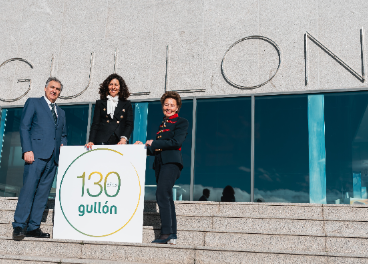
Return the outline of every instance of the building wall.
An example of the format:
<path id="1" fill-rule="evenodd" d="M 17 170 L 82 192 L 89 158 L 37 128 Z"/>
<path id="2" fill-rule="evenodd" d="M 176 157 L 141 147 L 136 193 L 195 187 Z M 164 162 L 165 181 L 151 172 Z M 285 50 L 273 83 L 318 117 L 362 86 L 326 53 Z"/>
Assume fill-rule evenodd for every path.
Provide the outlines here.
<path id="1" fill-rule="evenodd" d="M 23 62 L 17 61 L 10 62 L 0 67 L 0 98 L 5 99 L 17 98 L 26 92 L 29 82 L 16 83 L 18 79 L 31 79 L 31 90 L 24 98 L 13 102 L 0 101 L 0 106 L 23 105 L 26 99 L 43 95 L 43 87 L 46 79 L 51 74 L 61 79 L 64 84 L 63 96 L 74 95 L 85 89 L 89 81 L 90 61 L 93 52 L 92 74 L 89 87 L 85 92 L 73 99 L 60 99 L 59 103 L 88 102 L 98 99 L 98 86 L 114 69 L 114 58 L 117 53 L 115 71 L 124 77 L 132 92 L 151 92 L 145 96 L 132 96 L 131 99 L 159 98 L 165 89 L 174 90 L 202 89 L 206 91 L 182 96 L 204 96 L 236 94 L 251 94 L 340 89 L 366 88 L 367 84 L 354 76 L 314 43 L 308 39 L 307 44 L 309 80 L 305 85 L 305 51 L 304 35 L 307 31 L 358 73 L 362 73 L 360 28 L 368 28 L 368 2 L 363 0 L 351 1 L 327 1 L 307 0 L 303 1 L 261 0 L 230 1 L 210 0 L 162 1 L 158 0 L 110 1 L 84 1 L 2 0 L 0 6 L 0 64 L 11 58 L 22 58 L 33 64 L 33 70 Z M 242 38 L 258 34 L 270 39 L 280 47 L 281 64 L 275 78 L 257 89 L 238 89 L 227 82 L 221 71 L 221 61 L 231 45 Z M 229 51 L 223 65 L 224 72 L 232 82 L 245 86 L 256 86 L 268 80 L 277 70 L 279 58 L 276 48 L 264 40 L 253 39 L 240 42 Z"/>
<path id="2" fill-rule="evenodd" d="M 23 163 L 18 129 L 23 105 L 27 97 L 42 97 L 45 81 L 50 75 L 58 77 L 64 84 L 62 96 L 57 102 L 66 111 L 69 145 L 83 145 L 87 141 L 94 102 L 98 97 L 98 85 L 110 74 L 115 71 L 123 76 L 133 94 L 135 117 L 140 117 L 139 111 L 146 111 L 144 117 L 135 119 L 136 126 L 131 141 L 136 141 L 137 128 L 148 127 L 141 142 L 155 135 L 158 123 L 162 121 L 162 113 L 158 99 L 165 90 L 183 90 L 192 93 L 181 93 L 186 100 L 180 113 L 192 125 L 182 152 L 186 166 L 176 184 L 181 188 L 180 200 L 197 200 L 205 187 L 211 189 L 211 201 L 220 201 L 223 189 L 227 185 L 234 187 L 237 202 L 255 201 L 307 203 L 367 203 L 368 169 L 367 135 L 368 127 L 368 92 L 364 74 L 366 70 L 364 33 L 368 20 L 368 5 L 367 1 L 266 1 L 220 1 L 216 0 L 156 1 L 4 1 L 0 1 L 0 114 L 0 196 L 17 196 L 22 185 Z M 148 159 L 146 179 L 146 199 L 154 199 L 155 178 L 151 169 L 152 160 Z M 332 91 L 345 91 L 341 93 L 326 93 Z M 137 96 L 142 92 L 150 94 Z"/>

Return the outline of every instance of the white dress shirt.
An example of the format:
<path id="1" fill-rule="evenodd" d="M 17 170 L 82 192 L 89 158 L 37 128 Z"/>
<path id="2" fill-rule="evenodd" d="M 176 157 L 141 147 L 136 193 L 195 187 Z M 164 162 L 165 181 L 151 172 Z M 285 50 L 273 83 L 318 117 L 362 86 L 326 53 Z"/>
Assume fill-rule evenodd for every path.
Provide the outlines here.
<path id="1" fill-rule="evenodd" d="M 109 95 L 107 97 L 107 114 L 110 115 L 111 119 L 113 119 L 114 114 L 116 106 L 118 105 L 119 100 L 119 96 L 111 97 L 113 96 Z"/>

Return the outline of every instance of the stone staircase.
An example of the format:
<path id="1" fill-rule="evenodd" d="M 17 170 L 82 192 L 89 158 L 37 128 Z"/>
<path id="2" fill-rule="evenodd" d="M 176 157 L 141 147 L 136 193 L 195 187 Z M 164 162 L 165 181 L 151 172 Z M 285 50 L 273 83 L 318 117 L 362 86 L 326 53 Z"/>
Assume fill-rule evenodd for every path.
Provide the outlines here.
<path id="1" fill-rule="evenodd" d="M 26 238 L 22 241 L 11 240 L 12 229 L 11 224 L 17 200 L 16 198 L 1 198 L 0 200 L 0 263 L 148 263 L 251 263 L 368 263 L 368 206 L 299 204 L 192 202 L 186 201 L 176 202 L 178 225 L 178 246 L 157 245 L 149 243 L 159 234 L 160 222 L 156 202 L 146 200 L 145 205 L 143 236 L 143 244 L 126 243 Z M 48 207 L 45 211 L 41 228 L 45 231 L 52 233 L 53 201 L 49 201 Z"/>

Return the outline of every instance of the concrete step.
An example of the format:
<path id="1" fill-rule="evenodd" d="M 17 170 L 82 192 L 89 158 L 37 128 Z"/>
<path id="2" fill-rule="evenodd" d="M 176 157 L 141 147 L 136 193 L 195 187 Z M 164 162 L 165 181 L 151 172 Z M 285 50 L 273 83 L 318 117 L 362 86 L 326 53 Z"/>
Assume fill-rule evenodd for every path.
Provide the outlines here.
<path id="1" fill-rule="evenodd" d="M 102 260 L 110 260 L 126 262 L 161 263 L 194 263 L 194 251 L 193 247 L 170 247 L 166 245 L 139 244 L 125 243 L 76 241 L 70 240 L 38 239 L 27 238 L 21 241 L 15 241 L 8 238 L 0 238 L 0 254 L 5 255 L 36 256 L 51 256 L 55 258 L 78 258 Z"/>
<path id="2" fill-rule="evenodd" d="M 112 261 L 114 260 L 100 260 L 92 259 L 70 258 L 57 258 L 53 257 L 33 256 L 10 255 L 0 255 L 0 263 L 3 264 L 31 264 L 35 263 L 39 264 L 42 263 L 46 264 L 55 263 L 59 264 L 63 263 L 84 264 L 115 264 L 119 263 L 130 264 L 145 264 L 141 262 L 140 263 L 136 262 L 123 262 L 118 260 Z M 146 264 L 148 264 L 147 261 Z"/>
<path id="3" fill-rule="evenodd" d="M 14 221 L 14 210 L 1 210 L 0 208 L 0 223 L 10 223 Z M 54 213 L 52 209 L 46 209 L 44 212 L 42 220 L 41 219 L 42 224 L 47 225 L 53 225 L 53 213 Z"/>
<path id="4" fill-rule="evenodd" d="M 236 232 L 219 232 L 213 231 L 209 232 L 187 231 L 178 231 L 178 246 L 184 246 L 209 247 L 217 249 L 228 249 L 237 250 L 256 251 L 260 249 L 266 251 L 270 251 L 279 250 L 277 251 L 303 252 L 312 254 L 314 252 L 323 252 L 327 251 L 341 254 L 350 253 L 358 254 L 362 256 L 368 257 L 368 240 L 360 238 L 328 237 L 305 236 L 283 235 L 251 234 Z M 159 236 L 160 230 L 147 227 L 143 227 L 143 242 L 148 244 L 153 240 Z M 4 227 L 0 225 L 1 231 L 0 236 L 10 239 L 12 236 L 12 229 L 10 225 Z M 52 226 L 41 227 L 43 231 L 48 232 L 52 234 Z"/>
<path id="5" fill-rule="evenodd" d="M 368 240 L 365 238 L 328 237 L 306 236 L 282 235 L 256 234 L 243 233 L 235 231 L 218 232 L 214 230 L 208 232 L 186 231 L 178 231 L 178 238 L 177 242 L 179 246 L 209 247 L 220 250 L 223 249 L 232 250 L 257 251 L 261 249 L 266 252 L 278 251 L 283 252 L 300 252 L 313 254 L 313 252 L 331 252 L 341 254 L 356 254 L 362 256 L 368 257 Z M 150 243 L 153 237 L 157 237 L 160 230 L 156 230 L 145 227 L 143 234 L 143 243 Z"/>
<path id="6" fill-rule="evenodd" d="M 207 216 L 216 217 L 239 217 L 246 218 L 269 219 L 283 219 L 306 220 L 341 221 L 368 222 L 368 205 L 357 205 L 329 204 L 325 205 L 317 204 L 301 204 L 279 203 L 234 203 L 212 202 L 180 201 L 175 201 L 177 215 L 188 216 L 199 216 L 203 217 Z M 0 197 L 0 210 L 15 210 L 17 202 L 17 197 Z M 145 201 L 144 212 L 158 212 L 158 207 L 155 201 Z M 54 205 L 54 200 L 49 200 L 48 205 L 46 209 L 53 209 Z"/>
<path id="7" fill-rule="evenodd" d="M 160 221 L 156 201 L 145 201 L 143 236 L 143 244 L 112 243 L 59 240 L 50 239 L 44 240 L 28 238 L 21 242 L 11 240 L 13 215 L 17 202 L 17 198 L 0 198 L 0 254 L 9 255 L 19 254 L 11 251 L 11 246 L 22 246 L 26 253 L 19 256 L 33 257 L 46 256 L 28 254 L 28 248 L 38 248 L 40 243 L 52 247 L 52 250 L 60 251 L 60 255 L 51 257 L 63 259 L 99 259 L 100 257 L 90 257 L 89 248 L 94 248 L 99 256 L 104 260 L 117 261 L 121 259 L 119 253 L 128 256 L 124 261 L 136 262 L 169 263 L 248 263 L 248 259 L 262 263 L 277 260 L 283 263 L 299 262 L 324 263 L 368 263 L 368 206 L 289 204 L 233 203 L 191 202 L 176 202 L 178 225 L 178 245 L 174 247 L 166 245 L 153 245 L 149 243 L 160 234 Z M 41 228 L 46 232 L 52 233 L 54 200 L 50 200 L 44 214 Z M 159 262 L 154 258 L 140 257 L 134 258 L 131 252 L 143 252 L 163 257 L 165 262 Z M 81 249 L 81 254 L 63 253 L 63 246 L 67 247 L 72 246 Z M 178 254 L 178 259 L 173 260 L 171 254 Z M 16 259 L 14 261 L 32 261 L 34 260 Z M 242 259 L 238 259 L 234 256 L 247 258 L 246 262 Z M 226 262 L 223 256 L 233 261 Z M 112 258 L 108 258 L 107 254 L 112 254 Z"/>
<path id="8" fill-rule="evenodd" d="M 207 232 L 236 232 L 252 234 L 288 235 L 305 236 L 319 236 L 323 237 L 327 236 L 336 237 L 368 238 L 368 222 L 346 221 L 326 220 L 328 221 L 318 220 L 305 220 L 283 219 L 261 218 L 234 217 L 218 216 L 207 216 L 203 217 L 193 216 L 187 216 L 177 215 L 178 226 L 178 230 L 193 230 Z M 144 213 L 144 226 L 151 226 L 156 229 L 160 229 L 160 219 L 158 213 Z"/>
<path id="9" fill-rule="evenodd" d="M 368 222 L 326 220 L 328 221 L 318 220 L 307 220 L 260 218 L 234 217 L 216 216 L 189 216 L 177 215 L 178 229 L 184 231 L 193 230 L 205 232 L 239 232 L 253 234 L 294 235 L 311 236 L 345 237 L 360 238 L 368 238 Z M 160 219 L 158 213 L 150 212 L 144 212 L 144 226 L 150 226 L 156 229 L 160 229 Z M 13 220 L 14 214 L 14 210 L 0 210 L 0 224 L 10 224 Z M 42 221 L 44 227 L 53 225 L 53 209 L 46 209 Z M 5 233 L 0 231 L 0 234 Z"/>
<path id="10" fill-rule="evenodd" d="M 0 197 L 0 209 L 3 210 L 15 210 L 18 200 L 18 198 L 16 197 Z M 54 207 L 55 200 L 53 199 L 49 199 L 46 206 L 46 209 L 53 209 Z"/>
<path id="11" fill-rule="evenodd" d="M 178 231 L 178 238 L 177 242 L 179 246 L 208 246 L 216 248 L 232 247 L 233 249 L 250 250 L 254 250 L 261 247 L 271 250 L 277 249 L 278 250 L 293 250 L 311 252 L 321 250 L 325 250 L 325 237 L 296 236 L 274 235 L 248 234 L 232 232 L 233 233 L 225 232 L 218 232 Z M 143 227 L 143 243 L 149 243 L 160 235 L 160 230 L 147 227 Z M 0 225 L 0 236 L 11 238 L 13 229 L 10 225 Z M 42 230 L 51 234 L 52 234 L 52 226 L 42 226 Z"/>
<path id="12" fill-rule="evenodd" d="M 11 224 L 0 224 L 0 236 L 4 237 L 8 237 L 11 238 L 12 236 L 13 229 Z M 42 225 L 41 223 L 41 227 L 42 231 L 52 234 L 51 235 L 52 238 L 53 226 L 49 225 Z"/>
<path id="13" fill-rule="evenodd" d="M 352 253 L 340 253 L 333 250 L 321 252 L 286 251 L 274 250 L 270 251 L 261 247 L 254 250 L 237 250 L 230 248 L 222 248 L 186 246 L 177 246 L 146 244 L 116 243 L 85 241 L 57 240 L 49 239 L 37 239 L 27 238 L 22 241 L 14 241 L 10 239 L 0 237 L 0 258 L 8 261 L 10 257 L 16 255 L 16 260 L 22 261 L 31 260 L 36 257 L 38 261 L 49 262 L 60 259 L 62 263 L 87 263 L 82 261 L 87 260 L 91 264 L 93 260 L 104 261 L 117 261 L 121 263 L 131 262 L 136 263 L 202 263 L 210 264 L 225 263 L 330 263 L 368 263 L 368 256 Z M 67 262 L 68 259 L 80 261 L 78 262 Z M 51 259 L 44 259 L 51 255 Z M 41 260 L 39 257 L 45 257 Z"/>

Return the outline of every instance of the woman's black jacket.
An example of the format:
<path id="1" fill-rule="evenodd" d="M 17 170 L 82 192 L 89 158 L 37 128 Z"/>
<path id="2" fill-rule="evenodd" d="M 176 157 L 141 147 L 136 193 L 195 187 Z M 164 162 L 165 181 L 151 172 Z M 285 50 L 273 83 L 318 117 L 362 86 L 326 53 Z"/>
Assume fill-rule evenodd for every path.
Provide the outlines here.
<path id="1" fill-rule="evenodd" d="M 179 164 L 182 170 L 183 165 L 183 161 L 181 151 L 181 147 L 187 135 L 187 131 L 189 126 L 189 121 L 176 115 L 169 119 L 165 119 L 160 126 L 156 136 L 156 139 L 152 142 L 151 146 L 147 147 L 147 151 L 148 155 L 154 155 L 160 153 L 161 155 L 162 164 L 173 163 Z"/>
<path id="2" fill-rule="evenodd" d="M 127 100 L 123 101 L 119 100 L 118 104 L 115 109 L 113 120 L 107 113 L 107 100 L 97 100 L 94 111 L 93 122 L 90 130 L 89 141 L 95 143 L 103 142 L 107 142 L 111 135 L 115 134 L 119 139 L 124 136 L 129 139 L 134 127 L 133 111 L 132 109 L 131 102 Z"/>

